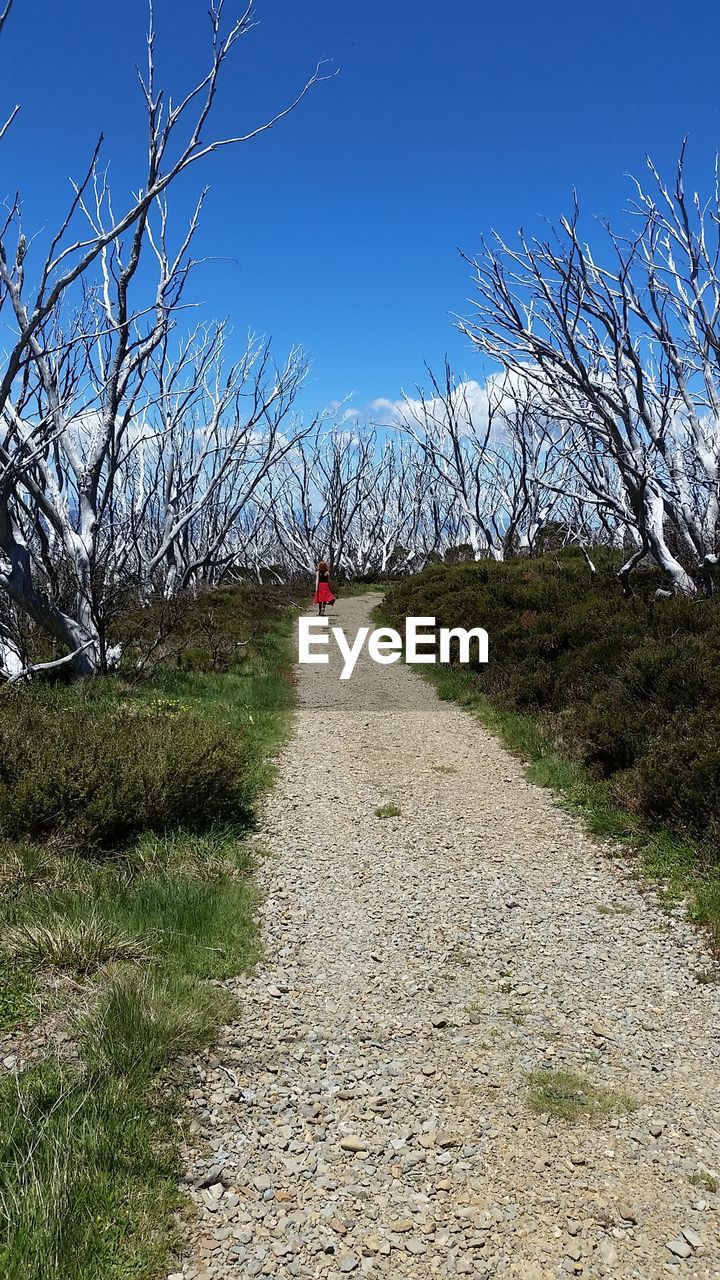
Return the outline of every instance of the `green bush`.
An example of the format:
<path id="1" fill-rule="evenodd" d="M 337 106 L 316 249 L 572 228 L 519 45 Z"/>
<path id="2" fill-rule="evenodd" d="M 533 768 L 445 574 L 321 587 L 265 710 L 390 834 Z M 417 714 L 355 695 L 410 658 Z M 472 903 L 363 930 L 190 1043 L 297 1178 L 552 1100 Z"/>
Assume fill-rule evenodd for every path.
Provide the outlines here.
<path id="1" fill-rule="evenodd" d="M 717 809 L 720 792 L 720 730 L 717 706 L 690 713 L 679 712 L 654 736 L 637 764 L 635 784 L 635 792 L 641 809 L 670 827 L 686 826 L 697 837 L 711 841 L 717 850 L 720 846 L 720 814 Z"/>
<path id="2" fill-rule="evenodd" d="M 596 694 L 586 705 L 577 706 L 569 730 L 575 753 L 590 769 L 594 776 L 609 777 L 616 772 L 631 768 L 642 753 L 648 737 L 648 720 L 651 724 L 655 717 L 649 714 L 647 708 L 639 708 L 632 698 L 623 698 L 616 686 Z"/>
<path id="3" fill-rule="evenodd" d="M 155 666 L 159 659 L 184 671 L 224 672 L 242 669 L 258 644 L 262 644 L 270 628 L 290 602 L 293 595 L 287 587 L 248 583 L 204 592 L 196 596 L 184 595 L 169 601 L 160 599 L 144 607 L 130 611 L 118 621 L 115 638 L 121 642 L 124 653 L 124 665 L 129 668 L 138 661 Z"/>
<path id="4" fill-rule="evenodd" d="M 537 558 L 521 558 L 502 564 L 487 561 L 476 564 L 432 565 L 417 577 L 393 584 L 384 603 L 384 617 L 399 625 L 407 614 L 434 615 L 438 626 L 484 626 L 489 634 L 489 664 L 465 676 L 463 697 L 469 698 L 468 685 L 504 711 L 538 715 L 559 749 L 587 767 L 594 778 L 609 780 L 610 792 L 623 806 L 676 833 L 706 840 L 718 858 L 720 832 L 712 801 L 720 791 L 720 605 L 714 600 L 654 599 L 658 580 L 652 570 L 635 577 L 637 592 L 630 600 L 622 597 L 616 578 L 617 563 L 608 552 L 597 553 L 598 573 L 593 579 L 579 553 L 566 551 Z"/>
<path id="5" fill-rule="evenodd" d="M 161 831 L 169 827 L 205 825 L 210 819 L 249 819 L 251 798 L 245 781 L 246 763 L 242 742 L 230 727 L 180 706 L 104 700 L 99 696 L 73 700 L 61 690 L 6 690 L 0 698 L 0 836 L 23 839 L 49 839 L 72 848 L 118 849 L 132 834 L 144 830 Z"/>

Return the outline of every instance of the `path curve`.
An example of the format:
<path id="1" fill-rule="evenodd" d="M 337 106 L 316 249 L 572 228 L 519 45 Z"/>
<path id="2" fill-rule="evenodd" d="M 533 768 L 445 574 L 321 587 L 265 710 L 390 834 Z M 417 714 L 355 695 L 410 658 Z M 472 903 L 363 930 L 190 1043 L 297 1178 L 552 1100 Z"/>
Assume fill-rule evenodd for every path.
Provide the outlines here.
<path id="1" fill-rule="evenodd" d="M 236 982 L 242 1013 L 200 1065 L 190 1103 L 197 1145 L 185 1154 L 198 1213 L 191 1224 L 182 1280 L 260 1277 L 480 1278 L 543 1280 L 571 1275 L 619 1280 L 652 1280 L 667 1275 L 706 1280 L 720 1276 L 717 1199 L 711 1188 L 719 1172 L 720 996 L 717 985 L 697 982 L 710 963 L 695 932 L 630 880 L 479 725 L 401 664 L 380 668 L 364 658 L 349 683 L 338 683 L 339 667 L 299 669 L 300 709 L 267 806 L 261 843 L 274 852 L 263 864 L 265 963 L 253 976 Z M 637 1109 L 580 1125 L 529 1110 L 527 1075 L 540 1068 L 581 1070 L 596 1087 L 628 1092 Z M 341 599 L 332 620 L 350 633 L 367 620 L 375 596 Z M 374 812 L 388 803 L 401 807 L 402 816 L 382 819 Z"/>

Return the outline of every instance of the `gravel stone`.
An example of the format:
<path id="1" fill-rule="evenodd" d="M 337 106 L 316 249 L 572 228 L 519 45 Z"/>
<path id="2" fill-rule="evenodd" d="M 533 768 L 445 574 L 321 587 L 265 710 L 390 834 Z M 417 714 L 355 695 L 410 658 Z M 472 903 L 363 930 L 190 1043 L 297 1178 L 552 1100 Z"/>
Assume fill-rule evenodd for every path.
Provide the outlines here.
<path id="1" fill-rule="evenodd" d="M 676 1239 L 667 1242 L 667 1247 L 670 1252 L 679 1258 L 684 1259 L 690 1258 L 692 1254 L 692 1250 L 688 1243 L 683 1239 Z"/>
<path id="2" fill-rule="evenodd" d="M 352 1136 L 342 1137 L 339 1144 L 342 1150 L 354 1153 L 362 1152 L 367 1150 L 367 1143 L 358 1137 Z"/>
<path id="3" fill-rule="evenodd" d="M 682 1228 L 682 1235 L 693 1250 L 696 1250 L 702 1248 L 703 1242 L 701 1237 L 693 1230 L 689 1228 Z"/>

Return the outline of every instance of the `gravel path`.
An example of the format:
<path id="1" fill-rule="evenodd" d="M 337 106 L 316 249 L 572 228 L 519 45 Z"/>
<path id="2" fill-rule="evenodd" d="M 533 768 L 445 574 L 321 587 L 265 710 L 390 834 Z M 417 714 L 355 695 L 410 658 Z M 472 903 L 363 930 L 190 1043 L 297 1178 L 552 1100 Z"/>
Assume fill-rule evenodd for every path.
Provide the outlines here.
<path id="1" fill-rule="evenodd" d="M 543 791 L 525 780 L 521 766 L 470 717 L 401 665 L 380 668 L 364 659 L 349 682 L 338 684 L 338 668 L 301 668 L 295 732 L 267 805 L 262 843 L 274 853 L 264 861 L 266 962 L 253 976 L 231 983 L 241 996 L 242 1014 L 199 1066 L 190 1105 L 196 1146 L 187 1151 L 187 1179 L 199 1212 L 185 1229 L 188 1255 L 177 1277 L 227 1280 L 231 1277 L 492 1277 L 534 1280 L 570 1275 L 645 1280 L 671 1275 L 703 1280 L 720 1276 L 716 1177 L 720 1180 L 720 987 L 697 979 L 711 964 L 691 928 L 632 882 Z M 593 1119 L 574 1122 L 529 1107 L 528 1072 L 575 1070 L 621 1106 L 623 1092 L 637 1104 L 632 1112 L 602 1107 Z M 353 633 L 377 597 L 342 599 L 331 620 Z M 390 803 L 403 810 L 400 817 L 378 818 L 375 810 Z"/>

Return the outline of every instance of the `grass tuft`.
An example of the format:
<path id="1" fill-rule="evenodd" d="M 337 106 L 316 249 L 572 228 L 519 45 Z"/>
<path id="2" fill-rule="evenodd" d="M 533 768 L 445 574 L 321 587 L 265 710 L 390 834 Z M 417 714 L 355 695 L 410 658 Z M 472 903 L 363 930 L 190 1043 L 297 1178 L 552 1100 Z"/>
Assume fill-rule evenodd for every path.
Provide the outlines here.
<path id="1" fill-rule="evenodd" d="M 717 1192 L 718 1188 L 718 1182 L 717 1178 L 706 1170 L 698 1170 L 689 1175 L 689 1182 L 694 1186 L 705 1190 L 711 1193 Z"/>
<path id="2" fill-rule="evenodd" d="M 715 950 L 720 952 L 720 876 L 716 873 L 696 886 L 692 911 L 692 916 L 696 922 L 705 926 L 709 931 L 713 941 Z"/>
<path id="3" fill-rule="evenodd" d="M 0 956 L 0 1034 L 19 1026 L 28 1020 L 35 1011 L 35 999 L 36 985 L 32 974 L 27 967 L 11 960 L 7 957 Z"/>
<path id="4" fill-rule="evenodd" d="M 526 1007 L 507 1006 L 499 1010 L 500 1014 L 506 1017 L 517 1026 L 523 1025 L 529 1011 Z"/>
<path id="5" fill-rule="evenodd" d="M 216 1027 L 233 1016 L 237 1006 L 231 995 L 221 989 L 179 975 L 165 976 L 126 974 L 116 980 L 106 989 L 99 1003 L 81 1026 L 80 1051 L 93 1077 L 119 1077 L 139 1083 L 147 1082 L 164 1065 L 176 1056 L 200 1049 L 211 1040 Z"/>
<path id="6" fill-rule="evenodd" d="M 16 960 L 35 968 L 51 967 L 76 973 L 84 976 L 92 973 L 108 963 L 138 961 L 148 957 L 148 947 L 139 937 L 126 934 L 109 921 L 92 914 L 86 919 L 73 920 L 57 915 L 45 921 L 26 920 L 7 929 L 3 942 L 4 946 Z"/>
<path id="7" fill-rule="evenodd" d="M 707 970 L 696 970 L 694 974 L 696 981 L 701 985 L 714 985 L 720 983 L 720 970 L 717 966 Z"/>
<path id="8" fill-rule="evenodd" d="M 47 1062 L 0 1081 L 0 1272 L 4 1280 L 121 1280 L 165 1274 L 165 1260 L 173 1242 L 172 1214 L 179 1204 L 176 1175 L 177 1131 L 174 1115 L 148 1103 L 118 1080 L 89 1081 L 82 1072 Z"/>
<path id="9" fill-rule="evenodd" d="M 626 1093 L 594 1086 L 582 1073 L 567 1070 L 538 1069 L 528 1074 L 530 1108 L 537 1114 L 549 1114 L 568 1121 L 586 1119 L 597 1121 L 610 1114 L 633 1111 L 637 1103 Z"/>
<path id="10" fill-rule="evenodd" d="M 55 882 L 57 877 L 57 860 L 48 848 L 38 845 L 1 841 L 0 846 L 0 895 L 7 897 L 18 897 L 27 891 Z"/>
<path id="11" fill-rule="evenodd" d="M 376 809 L 375 814 L 378 818 L 385 819 L 393 818 L 402 816 L 402 811 L 400 807 L 393 803 L 389 803 Z"/>

